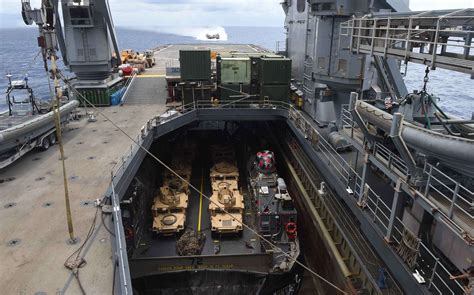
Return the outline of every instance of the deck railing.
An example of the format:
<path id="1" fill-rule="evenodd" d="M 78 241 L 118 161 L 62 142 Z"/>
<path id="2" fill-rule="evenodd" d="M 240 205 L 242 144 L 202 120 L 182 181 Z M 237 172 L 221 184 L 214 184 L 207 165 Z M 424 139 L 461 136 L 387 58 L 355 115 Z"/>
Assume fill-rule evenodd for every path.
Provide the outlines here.
<path id="1" fill-rule="evenodd" d="M 449 203 L 449 207 L 441 207 L 441 209 L 449 218 L 453 218 L 456 209 L 460 211 L 471 219 L 474 218 L 473 212 L 474 208 L 474 202 L 473 204 L 474 193 L 432 165 L 427 163 L 424 164 L 423 173 L 426 176 L 427 180 L 425 187 L 424 195 L 428 198 L 435 195 L 440 197 Z"/>
<path id="2" fill-rule="evenodd" d="M 315 151 L 324 157 L 327 161 L 328 166 L 334 170 L 342 181 L 347 184 L 349 188 L 353 189 L 353 197 L 358 198 L 362 197 L 363 202 L 361 208 L 379 227 L 380 231 L 383 235 L 387 236 L 389 232 L 390 218 L 392 211 L 390 205 L 385 202 L 377 193 L 367 186 L 362 186 L 362 178 L 351 166 L 319 133 L 313 125 L 305 116 L 302 112 L 291 106 L 289 113 L 289 118 L 300 131 L 311 143 Z M 432 252 L 424 243 L 420 241 L 420 251 L 415 267 L 411 270 L 418 269 L 426 269 L 425 275 L 429 275 L 425 279 L 430 290 L 438 292 L 440 294 L 463 294 L 463 289 L 460 283 L 449 280 L 451 274 L 441 262 L 437 255 Z M 405 228 L 402 221 L 396 217 L 392 227 L 392 236 L 395 242 L 392 247 L 396 248 L 401 242 Z M 317 135 L 318 141 L 311 140 L 311 135 Z"/>
<path id="3" fill-rule="evenodd" d="M 401 178 L 407 181 L 409 174 L 409 170 L 402 158 L 397 155 L 381 144 L 376 142 L 373 149 L 373 155 L 381 162 L 390 170 Z"/>
<path id="4" fill-rule="evenodd" d="M 462 214 L 468 218 L 473 219 L 474 203 L 474 193 L 470 190 L 429 163 L 425 162 L 423 166 L 421 178 L 426 179 L 423 194 L 426 198 L 431 199 L 438 197 L 442 198 L 442 202 L 448 206 L 439 206 L 440 211 L 449 219 L 452 219 L 455 213 Z M 380 143 L 375 143 L 372 152 L 375 158 L 392 172 L 404 180 L 408 179 L 409 170 L 403 159 L 391 151 Z M 352 118 L 352 116 L 348 109 L 348 105 L 343 105 L 341 115 L 341 123 L 343 128 L 351 128 L 350 137 L 353 138 L 354 131 L 357 125 Z M 452 221 L 454 225 L 457 222 Z M 455 226 L 460 229 L 459 225 Z"/>
<path id="5" fill-rule="evenodd" d="M 473 36 L 471 27 L 467 24 L 471 21 L 474 14 L 474 9 L 467 9 L 446 11 L 440 14 L 436 11 L 412 12 L 405 15 L 369 15 L 353 18 L 340 24 L 340 33 L 339 46 L 343 46 L 358 54 L 362 53 L 371 55 L 396 58 L 400 60 L 428 65 L 433 69 L 437 67 L 467 73 L 473 75 L 474 61 L 473 63 L 474 47 L 472 40 Z"/>

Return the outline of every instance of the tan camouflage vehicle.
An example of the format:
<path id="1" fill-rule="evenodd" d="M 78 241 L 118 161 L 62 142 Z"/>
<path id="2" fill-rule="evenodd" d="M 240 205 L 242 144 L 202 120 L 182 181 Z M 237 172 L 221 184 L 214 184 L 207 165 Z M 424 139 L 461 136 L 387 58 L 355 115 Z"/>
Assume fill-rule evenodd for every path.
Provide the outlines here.
<path id="1" fill-rule="evenodd" d="M 179 232 L 184 229 L 186 218 L 186 211 L 188 204 L 188 192 L 180 179 L 174 179 L 168 181 L 166 185 L 162 186 L 159 193 L 155 198 L 152 206 L 153 218 L 154 218 L 152 230 L 158 234 L 165 235 L 171 235 Z"/>
<path id="2" fill-rule="evenodd" d="M 192 165 L 195 155 L 195 145 L 190 145 L 183 148 L 177 149 L 174 153 L 173 159 L 170 164 L 170 168 L 172 169 L 184 179 L 188 182 L 192 181 L 191 180 L 192 170 Z M 165 170 L 163 177 L 163 186 L 167 185 L 169 181 L 176 179 L 180 179 L 176 175 L 168 170 Z M 188 195 L 189 193 L 188 183 L 183 183 L 184 188 L 187 192 Z"/>
<path id="3" fill-rule="evenodd" d="M 170 166 L 171 166 L 172 169 L 184 179 L 188 182 L 192 181 L 191 180 L 192 168 L 192 164 L 191 160 L 182 159 L 174 161 L 174 158 Z M 175 180 L 175 179 L 179 180 L 179 178 L 173 173 L 168 170 L 166 170 L 164 174 L 163 182 L 163 186 L 167 186 L 169 182 Z M 189 195 L 189 186 L 186 182 L 182 183 L 184 189 Z"/>
<path id="4" fill-rule="evenodd" d="M 210 175 L 212 188 L 213 191 L 209 205 L 209 210 L 211 218 L 211 232 L 213 235 L 220 234 L 241 234 L 243 229 L 242 222 L 244 207 L 243 197 L 239 190 L 238 185 L 239 172 L 236 164 L 225 161 L 221 161 L 214 165 L 211 169 Z M 231 214 L 231 215 L 224 212 L 224 210 Z"/>
<path id="5" fill-rule="evenodd" d="M 213 163 L 217 163 L 221 161 L 227 161 L 231 162 L 234 161 L 235 157 L 235 152 L 232 146 L 227 144 L 217 144 L 215 145 L 211 145 L 210 147 L 211 155 L 211 159 Z"/>

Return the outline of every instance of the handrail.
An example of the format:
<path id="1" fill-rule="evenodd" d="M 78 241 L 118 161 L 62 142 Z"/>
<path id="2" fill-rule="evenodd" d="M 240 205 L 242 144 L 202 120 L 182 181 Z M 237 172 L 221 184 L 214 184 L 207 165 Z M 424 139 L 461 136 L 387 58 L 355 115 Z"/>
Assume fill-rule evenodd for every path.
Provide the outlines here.
<path id="1" fill-rule="evenodd" d="M 128 78 L 124 86 L 126 90 L 125 91 L 122 96 L 119 104 L 122 105 L 124 104 L 127 97 L 127 95 L 133 83 L 134 82 L 137 75 L 137 73 L 135 73 L 130 77 Z"/>
<path id="2" fill-rule="evenodd" d="M 128 264 L 124 259 L 127 255 L 126 245 L 126 241 L 123 229 L 122 223 L 117 221 L 122 219 L 121 214 L 120 207 L 120 203 L 118 197 L 115 193 L 114 177 L 112 173 L 111 183 L 112 195 L 111 194 L 112 205 L 112 209 L 113 217 L 116 222 L 114 222 L 115 240 L 116 242 L 117 252 L 116 256 L 118 260 L 117 262 L 113 262 L 118 264 L 118 269 L 120 277 L 120 281 L 124 284 L 120 286 L 124 294 L 128 294 L 128 291 L 131 290 L 131 286 L 128 286 L 129 281 L 128 278 L 128 272 L 126 268 Z M 112 283 L 115 284 L 115 281 Z M 115 273 L 115 267 L 114 270 Z"/>
<path id="3" fill-rule="evenodd" d="M 401 173 L 400 177 L 404 178 L 405 180 L 407 179 L 409 174 L 409 170 L 402 158 L 401 158 L 380 143 L 376 143 L 374 146 L 373 154 L 377 157 L 378 156 L 382 158 L 387 162 L 386 164 L 388 168 L 397 174 L 400 174 L 396 172 L 398 171 L 393 170 L 392 167 L 397 169 Z"/>
<path id="4" fill-rule="evenodd" d="M 472 32 L 466 24 L 473 18 L 473 9 L 465 9 L 442 15 L 422 16 L 423 14 L 414 15 L 392 16 L 377 15 L 351 19 L 345 22 L 341 23 L 339 43 L 341 43 L 341 38 L 349 39 L 349 49 L 355 52 L 386 57 L 390 56 L 406 62 L 410 61 L 429 65 L 433 68 L 440 67 L 471 74 L 474 63 L 471 59 L 474 55 L 474 45 L 472 41 Z M 418 51 L 414 51 L 418 47 L 422 48 Z M 429 48 L 427 53 L 423 48 Z"/>
<path id="5" fill-rule="evenodd" d="M 430 191 L 435 191 L 438 195 L 447 200 L 451 204 L 448 210 L 443 208 L 448 217 L 452 218 L 456 207 L 470 218 L 474 218 L 473 214 L 469 212 L 473 206 L 474 193 L 462 185 L 457 181 L 453 179 L 432 165 L 427 163 L 424 164 L 423 173 L 427 178 L 427 180 L 424 193 L 426 197 L 430 196 Z"/>
<path id="6" fill-rule="evenodd" d="M 441 213 L 449 219 L 453 218 L 455 208 L 472 219 L 474 216 L 472 212 L 474 196 L 473 192 L 429 163 L 425 162 L 423 168 L 421 177 L 427 179 L 423 196 L 427 198 L 435 198 L 429 194 L 432 191 L 449 202 L 449 208 L 441 208 Z M 379 161 L 395 174 L 406 180 L 408 176 L 409 171 L 403 159 L 402 159 L 380 143 L 374 144 L 372 153 Z M 342 127 L 351 128 L 351 136 L 356 125 L 356 123 L 352 120 L 352 116 L 347 109 L 349 105 L 343 105 L 341 116 Z M 455 223 L 454 224 L 458 230 L 463 231 L 460 226 Z"/>

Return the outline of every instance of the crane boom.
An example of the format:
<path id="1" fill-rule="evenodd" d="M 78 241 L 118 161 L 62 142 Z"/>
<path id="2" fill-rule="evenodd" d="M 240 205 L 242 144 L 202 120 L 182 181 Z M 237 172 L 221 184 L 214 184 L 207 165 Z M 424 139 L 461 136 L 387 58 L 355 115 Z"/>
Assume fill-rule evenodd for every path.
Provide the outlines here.
<path id="1" fill-rule="evenodd" d="M 59 47 L 61 51 L 64 62 L 79 80 L 103 80 L 109 77 L 113 67 L 120 64 L 118 44 L 108 2 L 108 0 L 64 0 L 59 4 L 59 0 L 43 0 L 40 9 L 31 9 L 30 0 L 22 0 L 22 14 L 24 22 L 28 25 L 35 23 L 39 26 L 40 39 L 52 42 L 40 42 L 43 52 L 44 61 L 47 55 Z M 60 13 L 60 5 L 62 14 L 62 23 Z"/>

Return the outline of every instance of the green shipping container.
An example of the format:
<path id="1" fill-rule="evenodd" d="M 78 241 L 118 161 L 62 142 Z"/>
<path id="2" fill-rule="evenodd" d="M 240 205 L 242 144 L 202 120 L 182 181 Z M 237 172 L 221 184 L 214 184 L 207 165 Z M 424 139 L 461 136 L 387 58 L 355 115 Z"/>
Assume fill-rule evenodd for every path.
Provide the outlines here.
<path id="1" fill-rule="evenodd" d="M 248 84 L 243 84 L 242 86 L 237 84 L 222 84 L 219 88 L 219 100 L 222 101 L 229 101 L 241 99 L 243 98 L 242 94 L 238 93 L 241 91 L 245 93 L 249 93 L 249 88 L 250 88 Z M 249 100 L 257 100 L 257 97 L 253 98 L 249 98 Z"/>
<path id="2" fill-rule="evenodd" d="M 283 58 L 261 58 L 259 68 L 260 84 L 289 84 L 291 79 L 291 59 Z"/>
<path id="3" fill-rule="evenodd" d="M 204 89 L 193 87 L 187 86 L 181 89 L 183 89 L 183 101 L 184 105 L 190 104 L 194 102 L 194 100 L 201 101 L 210 101 L 211 95 L 211 91 L 208 89 Z"/>
<path id="4" fill-rule="evenodd" d="M 105 88 L 93 89 L 95 88 L 91 89 L 80 89 L 79 91 L 89 102 L 87 102 L 79 96 L 80 103 L 81 101 L 81 106 L 85 105 L 90 106 L 90 102 L 95 106 L 109 106 L 110 104 L 110 95 L 109 91 Z"/>
<path id="5" fill-rule="evenodd" d="M 111 95 L 118 91 L 119 89 L 123 87 L 123 80 L 118 80 L 120 81 L 108 87 L 90 87 L 92 88 L 84 87 L 76 88 L 89 102 L 87 102 L 79 96 L 78 97 L 81 106 L 85 105 L 90 106 L 91 102 L 94 106 L 110 106 L 111 102 Z"/>
<path id="6" fill-rule="evenodd" d="M 259 79 L 260 81 L 260 67 L 261 61 L 259 57 L 252 57 L 250 58 L 251 66 L 251 83 L 258 84 L 260 84 Z"/>
<path id="7" fill-rule="evenodd" d="M 222 58 L 220 61 L 220 79 L 221 83 L 237 83 L 250 84 L 250 76 L 251 72 L 250 65 L 250 58 Z"/>
<path id="8" fill-rule="evenodd" d="M 260 96 L 263 101 L 267 96 L 269 101 L 276 101 L 289 102 L 289 86 L 287 85 L 261 85 L 260 88 L 261 94 Z"/>
<path id="9" fill-rule="evenodd" d="M 180 58 L 181 80 L 184 81 L 209 81 L 211 78 L 211 54 L 210 50 L 180 50 Z"/>

